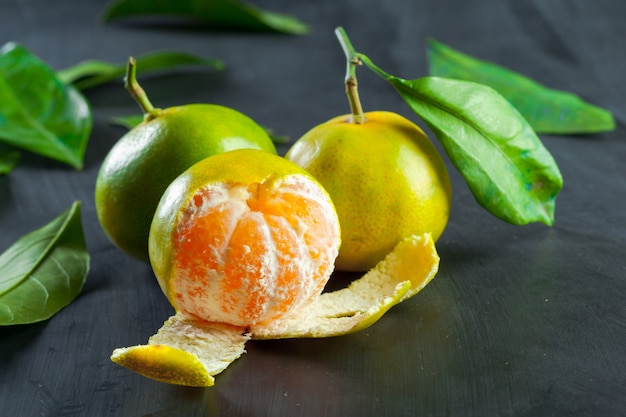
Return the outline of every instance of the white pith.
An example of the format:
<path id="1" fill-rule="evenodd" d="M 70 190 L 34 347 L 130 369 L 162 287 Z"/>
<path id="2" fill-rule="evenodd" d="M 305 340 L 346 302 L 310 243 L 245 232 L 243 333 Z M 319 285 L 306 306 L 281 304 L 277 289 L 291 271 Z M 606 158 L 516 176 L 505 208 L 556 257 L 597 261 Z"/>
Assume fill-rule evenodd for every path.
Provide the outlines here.
<path id="1" fill-rule="evenodd" d="M 213 269 L 206 268 L 201 279 L 193 278 L 189 271 L 177 265 L 172 278 L 172 292 L 186 295 L 178 299 L 176 308 L 208 321 L 222 322 L 240 326 L 248 326 L 276 317 L 278 305 L 283 305 L 287 292 L 287 288 L 280 288 L 276 283 L 282 273 L 280 263 L 286 267 L 296 269 L 299 278 L 292 285 L 300 286 L 296 293 L 300 295 L 293 303 L 292 309 L 320 294 L 332 271 L 332 266 L 338 252 L 339 230 L 335 212 L 328 196 L 318 185 L 305 176 L 293 175 L 272 182 L 264 186 L 262 195 L 252 187 L 240 185 L 212 184 L 199 190 L 195 196 L 205 196 L 200 203 L 192 198 L 182 211 L 177 224 L 178 230 L 192 227 L 193 219 L 215 209 L 230 210 L 231 216 L 227 218 L 227 236 L 222 245 L 215 247 L 207 247 L 203 254 L 218 261 L 217 267 Z M 247 204 L 252 199 L 275 199 L 285 192 L 322 206 L 323 220 L 334 241 L 317 260 L 309 255 L 309 250 L 304 240 L 307 230 L 304 224 L 291 225 L 285 217 L 269 215 L 255 210 Z M 225 279 L 224 265 L 231 249 L 231 238 L 238 225 L 247 221 L 253 221 L 263 243 L 263 252 L 246 267 L 254 269 L 258 263 L 259 279 L 245 279 L 238 293 L 221 289 Z M 270 216 L 278 223 L 282 231 L 296 237 L 297 247 L 291 248 L 295 253 L 293 262 L 279 262 L 278 256 L 288 256 L 278 250 L 267 222 Z M 247 294 L 267 293 L 267 301 L 258 306 L 253 318 L 245 315 Z M 329 264 L 323 282 L 312 279 L 314 272 L 324 264 Z M 240 249 L 249 253 L 253 241 L 249 245 L 243 244 Z"/>

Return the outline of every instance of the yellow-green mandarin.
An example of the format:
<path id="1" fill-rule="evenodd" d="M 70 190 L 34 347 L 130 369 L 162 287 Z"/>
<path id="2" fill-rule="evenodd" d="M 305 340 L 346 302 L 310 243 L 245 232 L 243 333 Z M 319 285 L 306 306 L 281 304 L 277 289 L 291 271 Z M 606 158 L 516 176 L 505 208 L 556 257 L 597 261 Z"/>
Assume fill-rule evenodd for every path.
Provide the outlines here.
<path id="1" fill-rule="evenodd" d="M 337 117 L 313 128 L 295 143 L 285 157 L 305 168 L 324 186 L 334 203 L 339 217 L 342 234 L 342 246 L 336 262 L 336 269 L 365 271 L 377 264 L 403 238 L 428 232 L 437 240 L 447 224 L 451 202 L 451 187 L 446 167 L 436 148 L 419 127 L 396 113 L 382 112 L 365 112 L 365 122 L 361 124 L 351 122 L 349 115 Z"/>
<path id="2" fill-rule="evenodd" d="M 125 252 L 136 258 L 148 261 L 148 235 L 153 215 L 160 198 L 167 187 L 174 179 L 193 164 L 207 157 L 232 150 L 244 148 L 258 149 L 275 154 L 276 150 L 266 131 L 244 114 L 226 107 L 208 104 L 192 104 L 162 110 L 156 109 L 147 114 L 145 121 L 126 134 L 109 152 L 102 165 L 97 179 L 95 197 L 98 218 L 104 230 L 113 243 Z"/>

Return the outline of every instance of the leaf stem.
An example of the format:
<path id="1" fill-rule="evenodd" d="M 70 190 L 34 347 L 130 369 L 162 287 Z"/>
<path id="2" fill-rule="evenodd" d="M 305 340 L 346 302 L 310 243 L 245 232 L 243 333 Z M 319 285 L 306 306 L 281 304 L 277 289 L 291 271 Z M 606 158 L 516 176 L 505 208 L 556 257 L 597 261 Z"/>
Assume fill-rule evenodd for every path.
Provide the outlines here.
<path id="1" fill-rule="evenodd" d="M 395 77 L 386 72 L 376 65 L 374 63 L 370 58 L 363 54 L 357 54 L 359 61 L 377 75 L 387 81 L 389 81 Z"/>
<path id="2" fill-rule="evenodd" d="M 353 47 L 345 31 L 342 27 L 338 27 L 335 31 L 337 37 L 346 57 L 347 65 L 346 69 L 345 84 L 346 92 L 351 110 L 351 115 L 350 122 L 352 123 L 361 124 L 365 122 L 365 118 L 359 97 L 358 90 L 358 84 L 356 76 L 356 67 L 362 64 L 360 56 Z"/>
<path id="3" fill-rule="evenodd" d="M 125 87 L 141 108 L 145 115 L 147 115 L 153 111 L 154 107 L 148 98 L 145 92 L 136 79 L 136 62 L 135 58 L 131 56 L 129 59 L 126 71 L 125 82 Z"/>

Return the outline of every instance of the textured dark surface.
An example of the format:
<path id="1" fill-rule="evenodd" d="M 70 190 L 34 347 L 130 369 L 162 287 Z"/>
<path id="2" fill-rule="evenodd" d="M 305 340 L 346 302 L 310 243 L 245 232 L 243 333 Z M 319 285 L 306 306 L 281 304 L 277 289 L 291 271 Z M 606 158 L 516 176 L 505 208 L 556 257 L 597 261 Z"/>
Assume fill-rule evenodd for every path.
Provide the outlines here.
<path id="1" fill-rule="evenodd" d="M 180 49 L 225 60 L 228 70 L 218 75 L 194 71 L 141 80 L 155 105 L 164 107 L 193 102 L 212 102 L 237 108 L 278 133 L 297 138 L 314 125 L 348 111 L 342 84 L 345 61 L 332 29 L 343 24 L 356 47 L 390 73 L 411 79 L 426 74 L 425 41 L 429 35 L 462 51 L 507 66 L 552 87 L 571 91 L 614 112 L 619 126 L 612 133 L 575 137 L 541 136 L 561 167 L 566 184 L 557 202 L 556 225 L 509 226 L 486 213 L 474 201 L 460 176 L 451 169 L 454 199 L 450 224 L 437 245 L 442 259 L 440 273 L 421 294 L 391 310 L 378 324 L 361 333 L 333 339 L 249 342 L 248 353 L 217 377 L 217 386 L 206 389 L 179 388 L 148 380 L 109 362 L 113 348 L 145 342 L 172 312 L 147 266 L 125 256 L 108 242 L 97 222 L 93 200 L 94 181 L 102 158 L 124 131 L 108 124 L 109 117 L 138 111 L 120 84 L 110 84 L 86 92 L 95 114 L 95 124 L 82 172 L 27 154 L 13 174 L 0 177 L 0 250 L 68 208 L 75 199 L 83 200 L 83 223 L 93 265 L 80 298 L 46 323 L 0 329 L 0 414 L 15 416 L 583 416 L 626 416 L 626 127 L 626 2 L 610 0 L 529 1 L 325 0 L 312 2 L 260 1 L 262 7 L 296 15 L 312 25 L 312 33 L 306 37 L 207 32 L 193 26 L 159 27 L 97 23 L 106 1 L 84 0 L 0 0 L 0 42 L 18 41 L 57 69 L 95 58 L 116 62 L 157 49 Z M 364 70 L 358 72 L 365 110 L 387 109 L 417 120 L 389 85 Z"/>

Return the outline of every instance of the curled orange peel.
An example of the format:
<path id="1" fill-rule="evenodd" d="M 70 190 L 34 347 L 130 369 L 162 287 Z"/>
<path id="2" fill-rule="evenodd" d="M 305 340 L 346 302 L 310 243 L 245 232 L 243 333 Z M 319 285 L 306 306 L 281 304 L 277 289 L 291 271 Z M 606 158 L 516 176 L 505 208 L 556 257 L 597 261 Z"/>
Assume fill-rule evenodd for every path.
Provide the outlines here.
<path id="1" fill-rule="evenodd" d="M 112 361 L 151 379 L 172 384 L 198 387 L 215 385 L 213 376 L 222 371 L 245 352 L 244 346 L 250 335 L 244 328 L 218 323 L 210 323 L 178 313 L 168 319 L 155 335 L 149 338 L 148 344 L 115 349 L 110 357 Z"/>
<path id="2" fill-rule="evenodd" d="M 247 329 L 220 323 L 210 323 L 190 317 L 180 312 L 168 319 L 158 333 L 149 339 L 148 344 L 115 349 L 111 357 L 114 362 L 149 378 L 172 384 L 194 386 L 214 386 L 214 376 L 222 371 L 245 352 L 245 344 L 249 339 L 314 338 L 344 335 L 365 329 L 381 318 L 390 308 L 416 294 L 432 280 L 438 271 L 439 259 L 432 237 L 429 233 L 419 236 L 410 236 L 402 241 L 381 261 L 362 277 L 343 289 L 324 293 L 312 302 L 268 323 L 257 324 Z"/>

